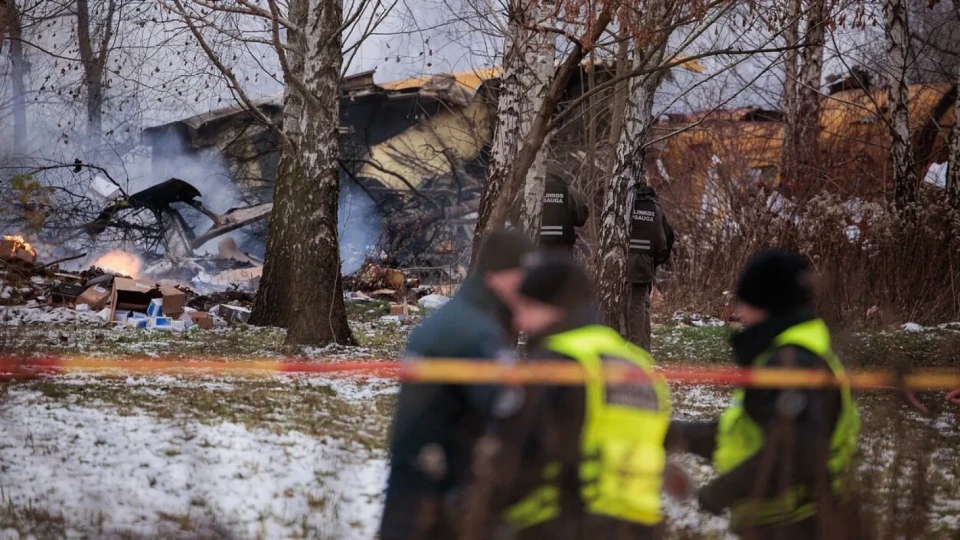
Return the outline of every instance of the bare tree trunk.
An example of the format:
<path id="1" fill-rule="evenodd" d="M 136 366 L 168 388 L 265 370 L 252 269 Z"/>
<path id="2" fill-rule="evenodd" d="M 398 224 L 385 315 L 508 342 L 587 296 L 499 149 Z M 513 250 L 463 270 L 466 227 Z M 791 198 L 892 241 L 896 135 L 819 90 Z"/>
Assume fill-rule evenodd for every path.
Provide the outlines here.
<path id="1" fill-rule="evenodd" d="M 255 298 L 250 320 L 252 325 L 288 328 L 292 309 L 291 281 L 288 274 L 294 265 L 296 240 L 288 223 L 297 217 L 297 189 L 305 180 L 298 158 L 303 141 L 300 125 L 300 120 L 304 113 L 304 99 L 301 93 L 291 85 L 284 85 L 282 129 L 290 145 L 280 145 L 280 156 L 273 194 L 274 205 L 270 217 L 263 274 Z M 303 73 L 303 54 L 290 54 L 290 70 L 299 74 Z M 289 18 L 302 21 L 306 15 L 295 10 L 303 10 L 304 2 L 296 2 L 290 6 Z M 289 48 L 298 51 L 306 50 L 303 40 L 290 35 Z"/>
<path id="2" fill-rule="evenodd" d="M 892 174 L 894 182 L 894 197 L 896 206 L 901 212 L 905 212 L 915 200 L 917 182 L 909 120 L 909 82 L 907 76 L 907 64 L 909 40 L 907 15 L 905 0 L 885 0 L 883 5 L 888 68 L 890 75 L 889 85 L 891 154 Z"/>
<path id="3" fill-rule="evenodd" d="M 80 53 L 81 63 L 84 69 L 85 83 L 87 87 L 86 102 L 88 121 L 88 132 L 92 135 L 102 133 L 102 109 L 104 94 L 103 79 L 109 48 L 114 26 L 114 17 L 116 6 L 116 0 L 109 0 L 107 7 L 107 13 L 102 25 L 102 36 L 95 50 L 94 47 L 88 0 L 76 0 L 78 46 Z"/>
<path id="4" fill-rule="evenodd" d="M 948 164 L 948 169 L 946 179 L 946 193 L 951 207 L 960 211 L 960 76 L 959 74 L 955 86 L 955 97 L 954 111 L 955 117 L 954 124 L 951 129 L 950 136 Z"/>
<path id="5" fill-rule="evenodd" d="M 960 66 L 958 66 L 954 88 L 955 101 L 954 106 L 954 123 L 951 130 L 949 147 L 948 168 L 945 187 L 948 200 L 952 208 L 960 211 Z M 960 0 L 953 0 L 953 4 L 955 9 L 955 14 L 960 15 Z"/>
<path id="6" fill-rule="evenodd" d="M 525 95 L 524 111 L 521 122 L 521 131 L 525 136 L 530 130 L 535 115 L 542 104 L 555 71 L 555 37 L 551 32 L 537 31 L 531 37 L 529 45 L 524 47 L 525 81 L 524 87 Z M 527 174 L 519 224 L 529 236 L 536 238 L 540 229 L 546 173 L 546 159 L 548 151 L 548 144 L 546 141 L 538 152 L 535 160 Z M 550 2 L 541 2 L 537 22 L 538 26 L 546 19 L 552 6 Z"/>
<path id="7" fill-rule="evenodd" d="M 796 141 L 796 176 L 793 180 L 798 183 L 797 188 L 810 185 L 820 174 L 819 144 L 820 90 L 823 67 L 824 48 L 827 14 L 826 0 L 814 0 L 808 9 L 805 42 L 801 56 L 801 63 L 797 93 Z"/>
<path id="8" fill-rule="evenodd" d="M 524 62 L 523 45 L 528 39 L 529 32 L 522 26 L 523 9 L 517 2 L 511 2 L 507 32 L 504 39 L 504 58 L 501 76 L 497 112 L 497 123 L 492 143 L 490 160 L 487 166 L 486 179 L 482 192 L 472 246 L 471 265 L 475 261 L 485 233 L 490 216 L 499 197 L 504 180 L 507 176 L 521 140 L 521 119 L 523 103 L 523 80 L 526 67 Z"/>
<path id="9" fill-rule="evenodd" d="M 14 153 L 20 154 L 24 150 L 27 140 L 27 117 L 25 89 L 25 77 L 27 70 L 26 58 L 23 53 L 22 32 L 22 23 L 19 8 L 15 0 L 8 0 L 3 7 L 7 33 L 10 40 L 10 57 L 12 65 L 11 78 L 13 95 L 12 100 L 12 106 L 14 123 L 13 142 Z"/>
<path id="10" fill-rule="evenodd" d="M 780 165 L 780 173 L 781 181 L 785 184 L 789 184 L 795 181 L 797 177 L 796 165 L 797 151 L 797 122 L 798 118 L 797 101 L 798 71 L 799 54 L 797 48 L 790 48 L 785 53 L 785 60 L 783 98 L 783 109 L 785 122 L 784 135 L 784 142 L 781 148 Z M 788 0 L 784 34 L 786 47 L 797 47 L 799 43 L 799 29 L 801 5 L 801 0 Z"/>
<path id="11" fill-rule="evenodd" d="M 662 78 L 661 72 L 631 79 L 622 128 L 616 151 L 616 158 L 612 177 L 605 195 L 600 224 L 600 235 L 595 264 L 598 302 L 603 322 L 625 335 L 627 328 L 626 313 L 627 283 L 626 267 L 630 229 L 630 216 L 637 187 L 645 184 L 644 174 L 645 144 L 654 122 L 652 114 L 655 92 Z M 664 37 L 653 54 L 645 55 L 640 51 L 635 51 L 635 67 L 641 67 L 644 61 L 650 66 L 658 65 L 662 59 L 667 39 Z"/>
<path id="12" fill-rule="evenodd" d="M 499 198 L 495 203 L 486 225 L 487 230 L 503 225 L 524 184 L 527 175 L 552 128 L 551 119 L 553 113 L 560 102 L 571 78 L 579 69 L 582 60 L 589 51 L 583 44 L 595 44 L 612 20 L 612 12 L 606 7 L 590 27 L 590 33 L 574 44 L 573 48 L 560 66 L 531 125 L 529 133 L 523 138 L 523 143 L 512 164 L 509 175 L 504 181 Z"/>
<path id="13" fill-rule="evenodd" d="M 307 93 L 292 99 L 286 89 L 285 100 L 300 109 L 296 118 L 285 113 L 283 128 L 289 139 L 291 155 L 284 157 L 284 170 L 275 187 L 275 204 L 268 242 L 267 262 L 276 256 L 261 282 L 268 289 L 263 299 L 258 299 L 258 320 L 287 319 L 287 346 L 322 345 L 331 343 L 354 344 L 347 320 L 341 280 L 337 220 L 339 192 L 339 93 L 342 58 L 340 30 L 343 14 L 341 0 L 295 0 L 290 3 L 289 16 L 303 31 L 289 43 L 293 59 L 291 70 L 300 76 Z"/>
<path id="14" fill-rule="evenodd" d="M 337 219 L 339 196 L 339 116 L 342 49 L 340 31 L 343 15 L 342 0 L 295 0 L 308 3 L 307 21 L 300 27 L 305 29 L 307 46 L 305 53 L 304 82 L 314 99 L 306 99 L 300 130 L 303 137 L 303 151 L 300 156 L 306 181 L 297 188 L 297 196 L 301 202 L 297 218 L 292 220 L 290 234 L 299 245 L 292 274 L 293 311 L 288 326 L 287 345 L 324 345 L 330 343 L 355 344 L 347 320 L 342 288 Z"/>

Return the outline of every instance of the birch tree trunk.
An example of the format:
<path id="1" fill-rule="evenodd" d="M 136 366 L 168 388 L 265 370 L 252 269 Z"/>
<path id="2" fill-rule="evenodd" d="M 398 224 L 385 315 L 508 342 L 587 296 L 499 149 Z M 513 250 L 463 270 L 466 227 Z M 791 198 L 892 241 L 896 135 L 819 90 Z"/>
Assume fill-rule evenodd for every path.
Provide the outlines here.
<path id="1" fill-rule="evenodd" d="M 960 66 L 958 66 L 954 86 L 955 101 L 954 106 L 954 123 L 951 129 L 949 143 L 948 166 L 945 189 L 949 204 L 955 210 L 960 211 Z M 956 15 L 960 15 L 960 0 L 952 0 Z"/>
<path id="2" fill-rule="evenodd" d="M 485 234 L 490 216 L 500 195 L 504 180 L 507 176 L 520 144 L 521 136 L 521 118 L 524 95 L 522 82 L 524 77 L 525 61 L 521 45 L 528 40 L 528 33 L 522 26 L 522 8 L 518 2 L 511 2 L 509 9 L 507 30 L 504 39 L 504 59 L 502 68 L 497 111 L 497 122 L 491 148 L 490 160 L 487 166 L 486 177 L 480 201 L 472 246 L 471 266 L 475 261 Z"/>
<path id="3" fill-rule="evenodd" d="M 485 225 L 487 229 L 502 226 L 506 221 L 512 207 L 522 189 L 528 174 L 553 127 L 551 121 L 553 113 L 560 102 L 571 78 L 580 68 L 581 63 L 585 56 L 597 42 L 613 19 L 613 13 L 609 6 L 604 6 L 597 18 L 590 26 L 588 34 L 574 44 L 572 49 L 560 65 L 539 109 L 534 116 L 529 132 L 523 137 L 522 144 L 516 155 L 516 159 L 512 162 L 508 176 L 504 179 L 500 195 L 496 201 Z"/>
<path id="4" fill-rule="evenodd" d="M 645 184 L 644 174 L 645 144 L 654 122 L 652 114 L 655 92 L 662 78 L 661 72 L 631 79 L 628 92 L 624 119 L 616 151 L 615 163 L 610 183 L 605 193 L 600 223 L 599 245 L 596 256 L 596 277 L 598 302 L 603 322 L 623 334 L 627 333 L 626 302 L 628 293 L 626 268 L 630 229 L 630 215 L 637 186 Z M 641 67 L 645 60 L 649 66 L 658 65 L 662 59 L 667 38 L 664 37 L 655 52 L 646 59 L 641 51 L 635 51 L 635 67 Z"/>
<path id="5" fill-rule="evenodd" d="M 819 145 L 820 91 L 824 57 L 824 49 L 827 15 L 826 0 L 815 0 L 809 5 L 805 35 L 805 42 L 801 55 L 801 64 L 797 91 L 796 141 L 795 155 L 798 159 L 794 181 L 797 188 L 815 186 L 814 182 L 821 175 Z"/>
<path id="6" fill-rule="evenodd" d="M 267 260 L 272 267 L 263 269 L 267 290 L 255 307 L 260 309 L 257 320 L 272 319 L 285 320 L 288 331 L 286 346 L 323 345 L 330 343 L 350 344 L 354 343 L 347 321 L 341 282 L 337 220 L 339 192 L 339 90 L 342 61 L 340 26 L 342 22 L 342 0 L 292 0 L 288 14 L 301 30 L 301 36 L 289 42 L 291 59 L 303 56 L 290 71 L 302 75 L 301 80 L 306 93 L 286 85 L 284 100 L 300 110 L 284 111 L 283 129 L 289 140 L 289 155 L 281 155 L 283 175 L 278 175 L 274 196 L 275 204 L 268 241 Z M 291 96 L 289 92 L 300 92 L 299 96 Z"/>
<path id="7" fill-rule="evenodd" d="M 788 184 L 795 181 L 797 176 L 796 168 L 797 150 L 797 123 L 798 117 L 797 102 L 798 70 L 799 55 L 797 48 L 790 48 L 785 53 L 784 83 L 783 90 L 783 107 L 785 124 L 784 133 L 784 141 L 781 148 L 780 165 L 780 176 L 783 183 Z M 785 45 L 789 47 L 797 47 L 799 43 L 799 29 L 801 5 L 801 0 L 788 0 L 784 31 Z"/>
<path id="8" fill-rule="evenodd" d="M 895 203 L 900 212 L 906 212 L 915 200 L 917 183 L 910 128 L 907 65 L 909 40 L 907 14 L 905 0 L 884 0 L 883 9 L 884 13 L 887 60 L 890 77 L 889 92 L 891 159 Z"/>
<path id="9" fill-rule="evenodd" d="M 955 84 L 955 100 L 954 109 L 955 119 L 950 134 L 949 152 L 948 161 L 948 168 L 945 187 L 948 200 L 952 208 L 960 211 L 960 74 L 959 72 Z"/>
<path id="10" fill-rule="evenodd" d="M 525 66 L 524 77 L 524 91 L 525 97 L 521 125 L 521 133 L 525 136 L 529 133 L 535 116 L 542 104 L 555 71 L 555 39 L 552 33 L 539 31 L 532 34 L 529 44 L 524 47 Z M 548 141 L 545 141 L 527 175 L 525 183 L 520 218 L 520 225 L 532 239 L 538 236 L 541 222 L 546 172 L 546 159 L 548 151 Z M 539 5 L 540 14 L 537 18 L 538 26 L 545 20 L 552 6 L 549 2 L 542 1 Z"/>

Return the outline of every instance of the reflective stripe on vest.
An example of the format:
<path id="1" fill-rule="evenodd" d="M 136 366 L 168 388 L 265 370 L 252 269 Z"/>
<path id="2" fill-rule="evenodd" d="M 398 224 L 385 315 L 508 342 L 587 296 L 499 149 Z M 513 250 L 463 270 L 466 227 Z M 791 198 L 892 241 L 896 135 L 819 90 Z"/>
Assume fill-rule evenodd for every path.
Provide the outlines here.
<path id="1" fill-rule="evenodd" d="M 731 406 L 726 409 L 719 421 L 715 451 L 713 456 L 714 466 L 719 474 L 727 473 L 752 456 L 763 447 L 765 440 L 764 431 L 743 409 L 744 389 L 737 389 L 734 394 Z M 732 509 L 731 521 L 734 527 L 799 521 L 815 515 L 816 507 L 806 485 L 789 488 L 774 498 L 758 500 L 753 499 L 736 503 Z M 853 461 L 860 429 L 860 417 L 848 384 L 840 387 L 842 407 L 830 443 L 830 457 L 828 465 L 835 493 L 842 494 L 845 490 L 845 480 Z M 777 348 L 787 346 L 799 346 L 812 352 L 824 360 L 836 377 L 844 376 L 844 369 L 831 348 L 829 331 L 821 318 L 793 326 L 775 338 L 771 348 L 756 358 L 752 364 L 757 367 L 765 366 Z"/>
<path id="2" fill-rule="evenodd" d="M 586 394 L 585 424 L 581 434 L 581 464 L 579 470 L 581 493 L 585 512 L 646 525 L 655 525 L 661 521 L 661 492 L 665 455 L 663 443 L 670 420 L 670 399 L 667 384 L 653 369 L 653 361 L 647 352 L 625 341 L 609 327 L 594 325 L 551 336 L 546 342 L 546 348 L 577 360 L 589 375 L 585 386 Z M 555 518 L 560 514 L 559 491 L 556 480 L 559 475 L 559 464 L 555 463 L 546 468 L 543 475 L 545 484 L 507 510 L 506 517 L 516 529 L 523 529 Z M 627 362 L 639 367 L 651 376 L 652 384 L 609 387 L 604 384 L 602 367 L 605 362 Z"/>

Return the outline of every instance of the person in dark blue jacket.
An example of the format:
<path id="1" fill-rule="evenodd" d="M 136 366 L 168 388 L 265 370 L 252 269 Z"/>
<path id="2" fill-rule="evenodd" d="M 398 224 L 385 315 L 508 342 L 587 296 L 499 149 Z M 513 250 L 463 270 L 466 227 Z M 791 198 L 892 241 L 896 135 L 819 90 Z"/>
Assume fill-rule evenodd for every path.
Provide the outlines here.
<path id="1" fill-rule="evenodd" d="M 495 417 L 509 412 L 509 388 L 475 385 L 408 384 L 401 385 L 392 432 L 390 470 L 380 533 L 381 540 L 418 539 L 448 539 L 456 537 L 458 496 L 469 481 L 472 456 L 477 442 Z M 421 323 L 410 336 L 403 361 L 416 361 L 421 358 L 472 358 L 480 360 L 512 360 L 516 341 L 509 305 L 514 302 L 525 273 L 523 260 L 536 247 L 519 231 L 496 231 L 484 242 L 472 271 L 453 299 Z"/>

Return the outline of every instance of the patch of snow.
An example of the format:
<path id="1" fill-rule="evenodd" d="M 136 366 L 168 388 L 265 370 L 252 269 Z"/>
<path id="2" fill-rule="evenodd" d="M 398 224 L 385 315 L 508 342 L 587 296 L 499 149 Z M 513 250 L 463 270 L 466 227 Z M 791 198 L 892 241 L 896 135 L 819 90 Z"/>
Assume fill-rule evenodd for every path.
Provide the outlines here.
<path id="1" fill-rule="evenodd" d="M 450 298 L 446 296 L 437 294 L 431 294 L 419 299 L 418 304 L 421 308 L 428 309 L 438 309 L 450 301 Z"/>
<path id="2" fill-rule="evenodd" d="M 56 325 L 74 323 L 89 325 L 103 325 L 104 321 L 95 313 L 79 311 L 64 307 L 0 307 L 0 325 L 12 326 L 33 325 Z"/>
<path id="3" fill-rule="evenodd" d="M 403 322 L 399 316 L 391 315 L 380 317 L 379 322 L 382 324 L 399 325 Z"/>
<path id="4" fill-rule="evenodd" d="M 691 325 L 696 327 L 713 326 L 725 326 L 726 322 L 711 316 L 697 313 L 690 313 L 679 311 L 673 314 L 671 318 L 675 323 Z"/>
<path id="5" fill-rule="evenodd" d="M 172 537 L 177 531 L 169 516 L 189 516 L 191 524 L 224 527 L 242 537 L 288 538 L 310 531 L 323 537 L 349 539 L 374 537 L 387 466 L 381 454 L 334 440 L 318 440 L 294 431 L 279 435 L 265 431 L 251 431 L 236 422 L 208 425 L 187 421 L 170 422 L 143 415 L 121 416 L 96 409 L 73 406 L 59 407 L 36 391 L 10 392 L 0 415 L 0 440 L 5 441 L 0 463 L 4 472 L 0 480 L 7 504 L 45 509 L 65 516 L 72 536 L 127 534 Z"/>
<path id="6" fill-rule="evenodd" d="M 924 327 L 916 323 L 909 322 L 902 325 L 901 329 L 908 332 L 920 332 L 924 330 Z"/>

